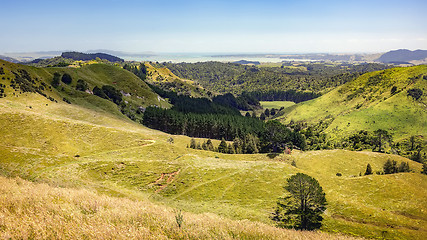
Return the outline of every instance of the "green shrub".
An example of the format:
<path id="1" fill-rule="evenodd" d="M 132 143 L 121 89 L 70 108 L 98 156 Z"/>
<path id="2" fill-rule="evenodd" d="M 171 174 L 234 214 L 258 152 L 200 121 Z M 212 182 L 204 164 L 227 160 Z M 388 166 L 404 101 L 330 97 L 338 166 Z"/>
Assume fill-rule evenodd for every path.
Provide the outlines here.
<path id="1" fill-rule="evenodd" d="M 72 83 L 72 78 L 69 74 L 65 73 L 62 75 L 61 81 L 68 85 Z"/>

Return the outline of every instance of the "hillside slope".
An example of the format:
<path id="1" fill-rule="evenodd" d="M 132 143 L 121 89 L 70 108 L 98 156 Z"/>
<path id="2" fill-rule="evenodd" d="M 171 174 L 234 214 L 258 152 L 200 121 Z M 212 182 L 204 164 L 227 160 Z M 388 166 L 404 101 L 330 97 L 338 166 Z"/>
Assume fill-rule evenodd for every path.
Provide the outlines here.
<path id="1" fill-rule="evenodd" d="M 42 239 L 237 239 L 337 239 L 348 240 L 357 238 L 317 232 L 304 232 L 293 230 L 278 229 L 261 223 L 246 221 L 234 221 L 216 216 L 212 214 L 199 214 L 183 213 L 183 224 L 180 229 L 175 220 L 176 213 L 171 209 L 166 207 L 155 205 L 148 201 L 134 201 L 126 199 L 103 196 L 87 190 L 81 190 L 57 188 L 44 184 L 36 184 L 17 178 L 12 180 L 0 176 L 0 208 L 1 220 L 0 239 L 25 239 L 29 238 Z M 19 223 L 19 228 L 15 225 Z"/>
<path id="2" fill-rule="evenodd" d="M 285 114 L 279 118 L 283 122 L 288 123 L 292 120 L 298 122 L 302 122 L 315 123 L 321 120 L 328 120 L 333 121 L 325 131 L 336 137 L 343 137 L 360 130 L 374 131 L 378 129 L 384 129 L 392 133 L 395 140 L 397 140 L 414 135 L 418 135 L 427 136 L 427 98 L 425 95 L 427 88 L 427 64 L 418 66 L 402 68 L 396 68 L 375 72 L 365 74 L 356 79 L 341 86 L 318 98 L 295 105 L 285 110 Z M 417 100 L 407 95 L 409 89 L 421 89 L 425 94 Z"/>
<path id="3" fill-rule="evenodd" d="M 235 154 L 231 155 L 185 148 L 191 139 L 184 136 L 172 136 L 153 130 L 115 114 L 82 105 L 52 102 L 39 94 L 26 93 L 19 96 L 8 96 L 0 99 L 0 134 L 4 141 L 0 141 L 0 174 L 9 177 L 18 177 L 37 182 L 42 182 L 61 187 L 83 188 L 112 196 L 138 200 L 146 200 L 195 213 L 214 213 L 223 217 L 238 220 L 247 219 L 273 225 L 269 217 L 278 197 L 283 196 L 283 186 L 286 178 L 297 172 L 303 172 L 317 178 L 325 190 L 328 205 L 322 230 L 368 237 L 386 237 L 392 239 L 422 239 L 427 229 L 426 208 L 427 176 L 420 174 L 421 164 L 393 155 L 337 150 L 329 151 L 295 152 L 290 155 L 268 156 L 264 154 L 243 155 Z M 370 162 L 374 171 L 379 170 L 387 159 L 399 161 L 408 161 L 415 173 L 404 173 L 392 175 L 358 176 Z M 99 201 L 97 196 L 90 194 L 90 200 L 84 200 L 82 210 L 91 209 L 92 203 Z M 165 221 L 158 217 L 151 229 L 155 233 L 162 232 L 163 226 L 157 221 Z M 89 224 L 98 223 L 101 228 L 105 222 L 94 212 L 95 219 L 89 220 Z M 133 216 L 126 207 L 120 220 Z M 21 216 L 17 213 L 9 219 L 28 219 L 25 214 Z M 43 200 L 36 199 L 42 208 L 50 209 Z M 20 225 L 22 232 L 29 231 L 26 225 Z M 255 232 L 255 238 L 269 238 Z M 185 220 L 184 225 L 192 225 L 192 220 Z M 110 211 L 120 211 L 122 204 Z M 73 211 L 60 214 L 68 217 Z M 60 198 L 67 203 L 76 201 Z M 297 167 L 290 165 L 294 159 Z M 168 219 L 174 216 L 167 213 Z M 213 141 L 217 147 L 219 141 Z M 341 177 L 335 176 L 340 171 Z"/>
<path id="4" fill-rule="evenodd" d="M 133 74 L 119 67 L 105 64 L 91 64 L 76 68 L 66 67 L 60 67 L 40 68 L 6 62 L 0 59 L 0 66 L 2 69 L 0 76 L 0 83 L 2 83 L 6 96 L 18 96 L 25 92 L 35 92 L 40 94 L 53 101 L 64 101 L 100 111 L 104 111 L 110 113 L 114 113 L 118 116 L 122 116 L 125 112 L 127 116 L 136 115 L 138 108 L 153 105 L 165 107 L 171 106 L 166 101 L 162 99 L 148 87 L 146 83 L 142 81 Z M 96 87 L 101 88 L 106 85 L 110 85 L 120 91 L 123 98 L 122 105 L 117 105 L 106 99 L 93 95 L 92 90 Z M 70 83 L 59 82 L 59 86 L 52 87 L 54 74 L 61 76 L 68 74 L 72 79 Z M 79 80 L 85 82 L 87 89 L 86 91 L 80 91 L 76 90 L 76 85 Z"/>
<path id="5" fill-rule="evenodd" d="M 211 97 L 212 93 L 202 87 L 201 85 L 194 81 L 178 77 L 167 68 L 157 64 L 151 63 L 144 63 L 147 68 L 147 80 L 148 82 L 161 88 L 168 91 L 173 91 L 182 94 L 194 97 Z"/>

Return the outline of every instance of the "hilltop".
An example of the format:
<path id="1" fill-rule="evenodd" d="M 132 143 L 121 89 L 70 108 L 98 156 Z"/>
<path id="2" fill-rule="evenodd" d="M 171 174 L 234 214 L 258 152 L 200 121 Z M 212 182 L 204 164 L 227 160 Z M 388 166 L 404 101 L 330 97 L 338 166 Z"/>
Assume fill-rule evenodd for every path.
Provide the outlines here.
<path id="1" fill-rule="evenodd" d="M 390 51 L 381 55 L 376 61 L 382 62 L 385 63 L 402 63 L 404 64 L 415 63 L 418 61 L 425 62 L 427 58 L 427 50 L 418 50 L 412 51 L 405 49 L 400 49 L 398 50 Z"/>
<path id="2" fill-rule="evenodd" d="M 71 52 L 63 52 L 61 55 L 61 57 L 65 58 L 69 58 L 75 60 L 80 60 L 85 61 L 90 60 L 94 60 L 97 58 L 104 59 L 111 62 L 124 62 L 124 60 L 120 58 L 104 53 L 89 53 Z"/>

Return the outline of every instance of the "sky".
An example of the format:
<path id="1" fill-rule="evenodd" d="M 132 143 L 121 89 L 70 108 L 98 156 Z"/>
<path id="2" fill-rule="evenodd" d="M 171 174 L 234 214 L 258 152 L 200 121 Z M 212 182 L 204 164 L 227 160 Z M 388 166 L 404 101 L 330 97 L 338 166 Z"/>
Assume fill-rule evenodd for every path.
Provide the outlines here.
<path id="1" fill-rule="evenodd" d="M 215 0 L 208 1 L 134 0 L 75 0 L 71 1 L 53 0 L 0 0 L 0 53 L 17 52 L 74 50 L 79 51 L 102 49 L 131 52 L 183 53 L 187 52 L 212 53 L 308 53 L 327 52 L 332 53 L 381 52 L 398 49 L 427 49 L 427 1 L 423 0 L 345 0 L 341 1 L 329 0 L 318 1 L 310 0 Z"/>

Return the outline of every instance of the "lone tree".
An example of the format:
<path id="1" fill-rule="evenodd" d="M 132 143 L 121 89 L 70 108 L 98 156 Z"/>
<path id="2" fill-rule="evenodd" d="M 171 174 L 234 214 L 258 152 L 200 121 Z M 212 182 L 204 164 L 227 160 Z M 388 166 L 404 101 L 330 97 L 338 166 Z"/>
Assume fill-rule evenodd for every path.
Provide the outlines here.
<path id="1" fill-rule="evenodd" d="M 64 73 L 62 76 L 61 81 L 65 83 L 66 84 L 71 84 L 72 82 L 72 78 L 68 73 Z"/>
<path id="2" fill-rule="evenodd" d="M 366 170 L 364 175 L 369 175 L 373 174 L 371 165 L 368 163 L 367 166 Z"/>
<path id="3" fill-rule="evenodd" d="M 323 218 L 321 215 L 326 209 L 326 198 L 322 188 L 316 179 L 305 174 L 301 173 L 292 176 L 287 180 L 287 184 L 283 187 L 289 194 L 283 198 L 279 198 L 277 202 L 277 206 L 271 218 L 272 220 L 276 222 L 279 227 L 286 228 L 292 228 L 304 230 L 312 230 L 320 228 Z"/>

